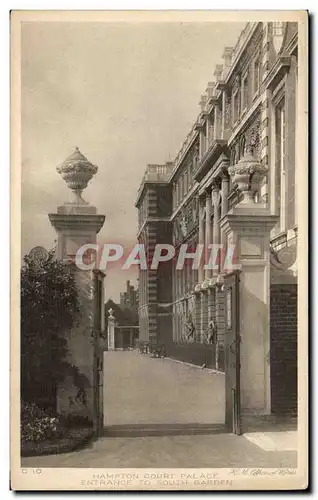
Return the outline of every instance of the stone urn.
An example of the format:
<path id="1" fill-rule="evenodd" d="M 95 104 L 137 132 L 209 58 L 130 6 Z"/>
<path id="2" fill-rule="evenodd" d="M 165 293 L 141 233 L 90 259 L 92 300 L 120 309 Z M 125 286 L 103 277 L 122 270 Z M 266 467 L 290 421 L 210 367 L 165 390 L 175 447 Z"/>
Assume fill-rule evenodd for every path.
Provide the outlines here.
<path id="1" fill-rule="evenodd" d="M 243 193 L 243 199 L 239 204 L 249 204 L 254 203 L 254 198 L 255 194 L 258 190 L 261 181 L 266 174 L 267 174 L 268 168 L 264 166 L 250 153 L 246 153 L 239 161 L 237 164 L 229 167 L 228 172 L 232 177 L 234 182 L 238 185 L 238 189 Z"/>
<path id="2" fill-rule="evenodd" d="M 79 205 L 88 204 L 81 196 L 83 190 L 87 187 L 88 183 L 97 172 L 98 171 L 98 167 L 90 163 L 84 155 L 80 152 L 78 147 L 76 147 L 74 152 L 56 169 L 65 181 L 68 186 L 74 194 L 73 204 Z"/>
<path id="3" fill-rule="evenodd" d="M 209 287 L 209 280 L 204 280 L 201 286 L 201 290 L 205 292 L 207 292 Z"/>

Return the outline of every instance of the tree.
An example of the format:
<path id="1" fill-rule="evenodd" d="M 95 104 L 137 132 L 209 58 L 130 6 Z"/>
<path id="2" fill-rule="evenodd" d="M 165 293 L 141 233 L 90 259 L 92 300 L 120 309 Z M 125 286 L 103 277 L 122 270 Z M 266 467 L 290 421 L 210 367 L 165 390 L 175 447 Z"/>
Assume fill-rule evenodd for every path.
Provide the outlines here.
<path id="1" fill-rule="evenodd" d="M 71 267 L 56 259 L 52 249 L 45 260 L 36 262 L 28 256 L 24 256 L 24 265 L 21 270 L 21 396 L 24 401 L 31 401 L 43 406 L 56 406 L 56 387 L 58 382 L 63 380 L 67 374 L 71 373 L 79 378 L 76 367 L 72 366 L 67 360 L 67 341 L 64 336 L 65 332 L 75 326 L 80 317 L 81 308 L 74 274 Z"/>

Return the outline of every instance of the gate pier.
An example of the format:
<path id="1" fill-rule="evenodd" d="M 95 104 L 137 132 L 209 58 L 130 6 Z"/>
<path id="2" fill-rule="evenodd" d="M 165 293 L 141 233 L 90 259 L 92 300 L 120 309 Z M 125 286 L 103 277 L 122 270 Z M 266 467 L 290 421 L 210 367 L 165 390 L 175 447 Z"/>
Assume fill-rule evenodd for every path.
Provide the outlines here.
<path id="1" fill-rule="evenodd" d="M 83 254 L 82 267 L 76 266 L 75 259 L 78 249 L 87 244 L 96 244 L 98 233 L 104 224 L 105 216 L 97 213 L 97 209 L 82 198 L 82 193 L 91 179 L 97 172 L 98 168 L 89 162 L 85 156 L 76 148 L 73 154 L 66 159 L 57 169 L 72 192 L 72 199 L 57 208 L 57 212 L 49 215 L 49 219 L 57 234 L 57 242 L 56 257 L 68 264 L 76 279 L 77 289 L 81 304 L 81 315 L 79 324 L 74 326 L 70 331 L 61 332 L 67 341 L 68 355 L 68 361 L 73 365 L 75 374 L 67 375 L 57 388 L 57 411 L 65 415 L 81 415 L 89 418 L 94 423 L 94 429 L 97 434 L 101 432 L 103 418 L 102 395 L 102 375 L 103 371 L 102 344 L 101 334 L 104 329 L 104 273 L 94 267 L 95 254 Z"/>
<path id="2" fill-rule="evenodd" d="M 248 203 L 240 204 L 221 219 L 221 227 L 227 237 L 227 245 L 234 244 L 237 252 L 237 261 L 241 269 L 238 294 L 238 326 L 240 338 L 240 400 L 242 413 L 269 414 L 271 409 L 270 394 L 270 363 L 269 359 L 270 341 L 269 322 L 270 304 L 270 249 L 269 242 L 270 232 L 277 221 L 277 217 L 270 214 L 269 209 L 252 201 Z M 230 299 L 227 303 L 227 319 L 231 314 L 231 304 Z"/>

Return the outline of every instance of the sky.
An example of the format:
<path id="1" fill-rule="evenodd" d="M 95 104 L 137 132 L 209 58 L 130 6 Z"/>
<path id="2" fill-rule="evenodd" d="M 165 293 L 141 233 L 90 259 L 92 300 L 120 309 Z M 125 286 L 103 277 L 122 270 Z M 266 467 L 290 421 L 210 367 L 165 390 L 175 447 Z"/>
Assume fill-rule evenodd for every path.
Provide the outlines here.
<path id="1" fill-rule="evenodd" d="M 79 146 L 80 151 L 100 169 L 83 193 L 83 198 L 97 207 L 98 213 L 105 214 L 106 220 L 98 236 L 98 242 L 120 243 L 131 249 L 136 242 L 137 226 L 137 210 L 134 205 L 138 189 L 147 164 L 173 161 L 198 115 L 200 96 L 204 93 L 208 81 L 213 81 L 215 65 L 221 64 L 224 46 L 234 45 L 245 23 L 144 23 L 42 22 L 22 23 L 22 240 L 22 255 L 26 254 L 35 246 L 39 245 L 51 249 L 57 234 L 48 220 L 48 214 L 56 212 L 57 207 L 70 199 L 70 191 L 55 169 Z M 136 285 L 137 267 L 124 271 L 115 267 L 106 271 L 106 297 L 118 301 L 120 292 L 125 290 L 125 282 L 129 279 Z"/>

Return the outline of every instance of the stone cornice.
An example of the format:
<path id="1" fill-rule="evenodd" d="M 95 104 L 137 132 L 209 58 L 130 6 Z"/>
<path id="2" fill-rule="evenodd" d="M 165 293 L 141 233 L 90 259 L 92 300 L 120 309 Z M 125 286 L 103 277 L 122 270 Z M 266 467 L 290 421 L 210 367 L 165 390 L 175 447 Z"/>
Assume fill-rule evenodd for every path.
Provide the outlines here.
<path id="1" fill-rule="evenodd" d="M 207 109 L 204 114 L 205 117 L 209 116 L 212 112 L 215 107 L 219 104 L 220 99 L 222 95 L 223 94 L 219 91 L 217 95 L 213 96 L 208 99 L 208 104 Z"/>
<path id="2" fill-rule="evenodd" d="M 56 230 L 65 230 L 63 229 L 86 231 L 93 231 L 97 233 L 99 232 L 103 225 L 105 220 L 105 215 L 93 215 L 59 214 L 49 214 L 49 219 L 51 223 Z"/>
<path id="3" fill-rule="evenodd" d="M 267 209 L 262 208 L 258 208 L 257 204 L 248 208 L 242 209 L 236 206 L 232 213 L 229 213 L 222 217 L 220 221 L 220 228 L 228 235 L 231 231 L 235 231 L 239 233 L 245 233 L 262 234 L 270 231 L 278 220 L 278 216 L 273 215 L 268 213 Z"/>
<path id="4" fill-rule="evenodd" d="M 228 82 L 224 81 L 226 80 L 222 80 L 218 82 L 217 81 L 216 90 L 222 91 L 225 90 L 229 87 Z M 219 94 L 218 99 L 220 96 Z"/>
<path id="5" fill-rule="evenodd" d="M 298 32 L 296 32 L 289 41 L 287 45 L 285 46 L 284 51 L 290 55 L 292 55 L 296 48 L 297 48 L 298 42 Z"/>
<path id="6" fill-rule="evenodd" d="M 146 186 L 152 185 L 159 186 L 165 186 L 170 183 L 170 180 L 165 181 L 159 180 L 161 181 L 149 180 L 143 180 L 141 187 L 138 192 L 137 194 L 137 198 L 134 205 L 137 209 L 139 207 L 140 201 L 144 192 Z"/>
<path id="7" fill-rule="evenodd" d="M 200 161 L 196 170 L 194 173 L 194 179 L 199 182 L 202 180 L 210 168 L 211 164 L 214 165 L 222 153 L 225 153 L 227 149 L 227 141 L 222 139 L 214 140 L 210 147 Z"/>
<path id="8" fill-rule="evenodd" d="M 237 65 L 241 58 L 243 53 L 248 45 L 252 37 L 258 28 L 259 22 L 255 22 L 251 24 L 250 30 L 244 42 L 237 53 L 236 53 L 228 72 L 224 81 L 224 84 L 227 85 L 231 79 L 231 78 L 233 74 L 236 69 Z"/>
<path id="9" fill-rule="evenodd" d="M 147 224 L 157 222 L 171 222 L 171 216 L 168 216 L 164 217 L 146 217 L 144 221 L 140 227 L 138 229 L 137 235 L 137 239 L 138 239 L 143 231 L 147 225 Z"/>
<path id="10" fill-rule="evenodd" d="M 203 179 L 200 184 L 199 193 L 199 195 L 202 195 L 205 190 L 218 178 L 219 178 L 223 175 L 225 170 L 227 170 L 229 164 L 229 160 L 226 156 L 225 154 L 221 154 L 212 171 L 209 171 Z"/>
<path id="11" fill-rule="evenodd" d="M 199 131 L 204 127 L 205 123 L 204 117 L 205 113 L 204 111 L 200 116 L 200 119 L 195 122 L 194 126 L 194 130 Z"/>
<path id="12" fill-rule="evenodd" d="M 264 87 L 271 90 L 275 89 L 287 72 L 289 71 L 291 62 L 291 57 L 288 55 L 279 56 L 263 83 Z"/>

